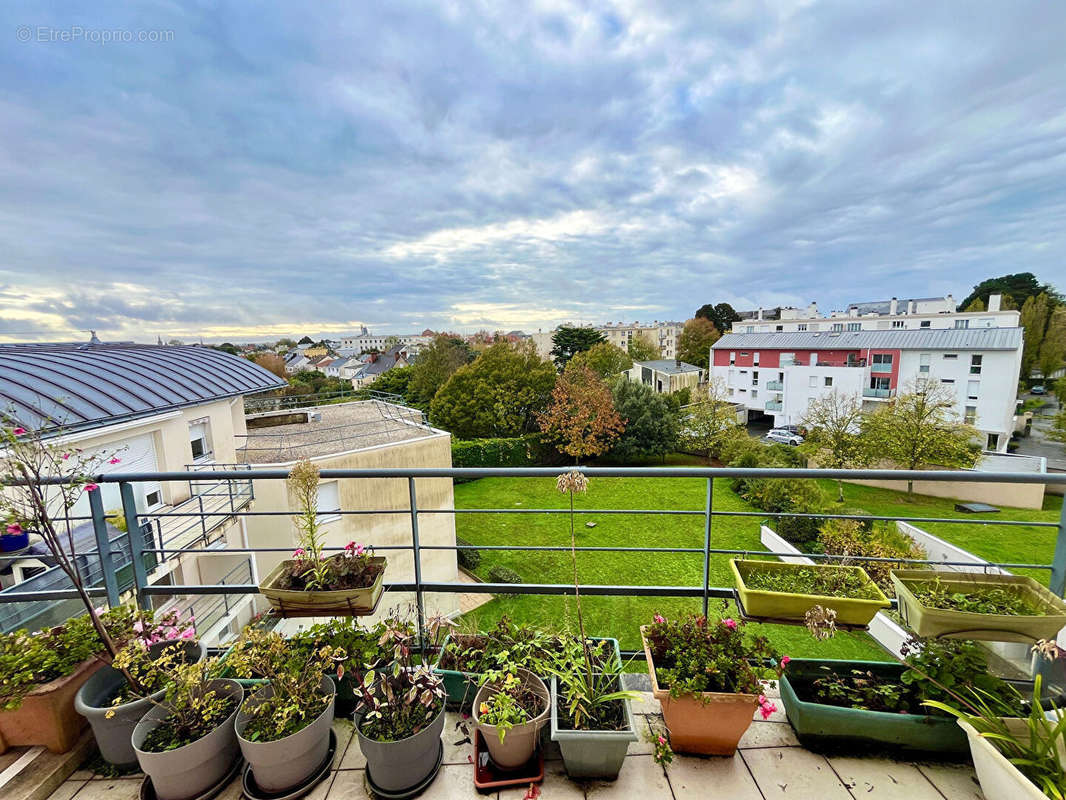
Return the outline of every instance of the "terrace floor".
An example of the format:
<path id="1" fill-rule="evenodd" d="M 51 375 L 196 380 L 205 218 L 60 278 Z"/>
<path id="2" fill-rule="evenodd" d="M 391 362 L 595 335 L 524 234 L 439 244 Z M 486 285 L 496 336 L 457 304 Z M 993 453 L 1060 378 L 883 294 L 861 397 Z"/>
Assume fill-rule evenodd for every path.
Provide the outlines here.
<path id="1" fill-rule="evenodd" d="M 622 800 L 897 800 L 983 800 L 971 766 L 963 765 L 898 761 L 876 758 L 825 757 L 800 748 L 782 710 L 765 721 L 758 716 L 742 741 L 736 758 L 705 758 L 677 756 L 665 770 L 652 761 L 652 745 L 644 740 L 633 744 L 617 782 L 574 782 L 567 778 L 557 750 L 548 749 L 541 800 Z M 444 765 L 433 783 L 421 796 L 427 800 L 450 800 L 485 797 L 500 800 L 521 800 L 526 788 L 479 795 L 473 785 L 472 746 L 465 742 L 458 715 L 449 711 L 444 734 Z M 305 797 L 309 800 L 360 800 L 371 797 L 364 783 L 365 764 L 350 722 L 342 720 L 335 723 L 339 744 L 332 774 Z M 78 771 L 51 795 L 51 800 L 137 800 L 141 775 L 120 779 L 98 779 L 84 771 Z M 649 732 L 663 727 L 658 703 L 644 692 L 634 706 L 639 726 Z M 220 794 L 218 800 L 237 800 L 241 795 L 239 779 Z"/>

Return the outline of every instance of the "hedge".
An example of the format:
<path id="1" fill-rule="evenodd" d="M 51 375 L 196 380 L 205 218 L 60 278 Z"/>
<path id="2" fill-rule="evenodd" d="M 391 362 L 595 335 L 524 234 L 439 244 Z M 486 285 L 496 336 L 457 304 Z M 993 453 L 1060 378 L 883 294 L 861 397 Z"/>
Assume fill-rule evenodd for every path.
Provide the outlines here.
<path id="1" fill-rule="evenodd" d="M 452 444 L 452 467 L 526 467 L 546 465 L 553 465 L 558 462 L 559 456 L 551 446 L 544 443 L 541 436 L 537 434 L 530 434 L 519 437 L 455 440 Z"/>
<path id="2" fill-rule="evenodd" d="M 488 574 L 489 582 L 494 583 L 505 583 L 516 584 L 524 582 L 522 576 L 513 570 L 503 565 L 495 565 L 490 569 Z M 505 597 L 515 596 L 510 593 L 502 592 L 498 596 Z"/>
<path id="3" fill-rule="evenodd" d="M 481 564 L 481 554 L 480 550 L 474 549 L 456 550 L 458 566 L 472 572 Z M 461 546 L 470 546 L 469 542 L 456 536 L 456 545 Z"/>

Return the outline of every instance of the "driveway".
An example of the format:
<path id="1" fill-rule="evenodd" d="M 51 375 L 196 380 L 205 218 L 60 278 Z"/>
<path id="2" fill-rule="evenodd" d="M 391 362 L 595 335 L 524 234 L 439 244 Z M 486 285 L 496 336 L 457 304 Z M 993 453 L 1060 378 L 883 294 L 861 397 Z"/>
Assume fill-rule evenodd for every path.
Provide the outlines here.
<path id="1" fill-rule="evenodd" d="M 1042 406 L 1034 410 L 1030 436 L 1019 438 L 1017 454 L 1046 457 L 1049 468 L 1066 470 L 1066 444 L 1047 438 L 1053 418 L 1059 411 L 1058 399 L 1053 395 L 1035 396 L 1027 393 L 1021 399 L 1035 398 L 1044 401 Z"/>

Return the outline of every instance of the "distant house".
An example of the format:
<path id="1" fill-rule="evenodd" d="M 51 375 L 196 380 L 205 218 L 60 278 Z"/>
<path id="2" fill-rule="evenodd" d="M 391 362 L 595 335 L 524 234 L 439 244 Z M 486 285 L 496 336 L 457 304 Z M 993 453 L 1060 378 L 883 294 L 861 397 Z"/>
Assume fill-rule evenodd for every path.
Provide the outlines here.
<path id="1" fill-rule="evenodd" d="M 642 362 L 634 362 L 633 367 L 626 373 L 629 380 L 640 382 L 650 386 L 658 393 L 670 393 L 687 387 L 694 390 L 700 383 L 703 371 L 700 367 L 677 360 L 662 359 Z"/>
<path id="2" fill-rule="evenodd" d="M 353 373 L 351 380 L 353 387 L 357 389 L 365 387 L 372 383 L 384 373 L 395 367 L 404 367 L 410 364 L 407 347 L 403 345 L 396 345 L 383 353 L 377 354 L 370 354 L 360 368 Z"/>
<path id="3" fill-rule="evenodd" d="M 285 364 L 286 372 L 290 374 L 313 369 L 312 361 L 301 352 L 297 352 L 292 354 L 286 359 Z"/>

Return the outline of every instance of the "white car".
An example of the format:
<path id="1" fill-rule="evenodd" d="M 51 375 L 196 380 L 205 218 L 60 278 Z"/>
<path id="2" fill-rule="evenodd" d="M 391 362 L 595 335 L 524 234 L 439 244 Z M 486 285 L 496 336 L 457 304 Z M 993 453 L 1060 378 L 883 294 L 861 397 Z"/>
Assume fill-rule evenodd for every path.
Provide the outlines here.
<path id="1" fill-rule="evenodd" d="M 766 439 L 773 442 L 797 446 L 803 443 L 804 439 L 798 434 L 783 428 L 774 428 L 767 433 Z"/>

